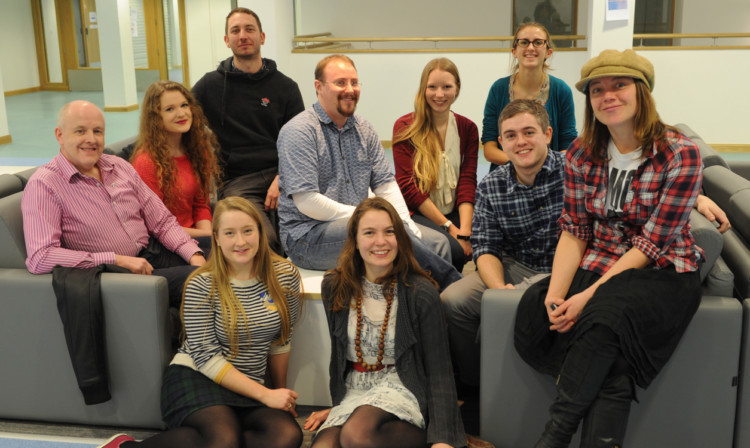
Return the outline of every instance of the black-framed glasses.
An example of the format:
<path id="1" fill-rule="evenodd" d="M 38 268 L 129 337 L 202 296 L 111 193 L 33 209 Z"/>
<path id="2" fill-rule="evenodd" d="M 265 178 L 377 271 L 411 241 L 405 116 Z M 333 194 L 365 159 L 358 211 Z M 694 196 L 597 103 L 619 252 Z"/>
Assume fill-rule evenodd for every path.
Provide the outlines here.
<path id="1" fill-rule="evenodd" d="M 536 39 L 532 40 L 524 39 L 516 39 L 514 42 L 514 47 L 519 46 L 522 48 L 526 48 L 531 43 L 535 48 L 539 48 L 543 46 L 548 44 L 548 41 L 544 39 Z"/>

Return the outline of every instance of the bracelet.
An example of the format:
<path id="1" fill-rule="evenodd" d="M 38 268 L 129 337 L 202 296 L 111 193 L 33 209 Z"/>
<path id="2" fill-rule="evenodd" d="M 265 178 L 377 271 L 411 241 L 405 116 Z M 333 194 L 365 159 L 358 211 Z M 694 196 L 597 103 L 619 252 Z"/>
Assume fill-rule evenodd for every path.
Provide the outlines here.
<path id="1" fill-rule="evenodd" d="M 456 235 L 456 238 L 460 240 L 470 241 L 470 235 Z"/>
<path id="2" fill-rule="evenodd" d="M 449 220 L 439 226 L 444 229 L 444 231 L 448 232 L 452 224 L 453 223 Z"/>

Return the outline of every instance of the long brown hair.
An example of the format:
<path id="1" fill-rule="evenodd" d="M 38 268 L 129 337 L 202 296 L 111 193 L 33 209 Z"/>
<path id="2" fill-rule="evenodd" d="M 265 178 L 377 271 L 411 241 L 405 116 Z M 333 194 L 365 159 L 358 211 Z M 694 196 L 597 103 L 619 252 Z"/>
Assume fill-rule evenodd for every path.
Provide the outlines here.
<path id="1" fill-rule="evenodd" d="M 393 143 L 410 140 L 414 148 L 414 180 L 420 192 L 427 194 L 434 188 L 438 181 L 440 156 L 443 149 L 444 143 L 434 125 L 431 109 L 426 99 L 426 91 L 429 75 L 435 70 L 440 70 L 450 73 L 454 78 L 456 86 L 456 99 L 460 92 L 461 80 L 456 65 L 450 60 L 446 58 L 437 58 L 428 62 L 422 73 L 419 88 L 414 101 L 414 110 L 412 123 L 401 132 L 393 136 Z"/>
<path id="2" fill-rule="evenodd" d="M 182 142 L 191 165 L 196 180 L 206 200 L 215 190 L 221 174 L 216 155 L 219 145 L 215 136 L 208 128 L 208 123 L 200 107 L 188 89 L 178 82 L 161 80 L 151 84 L 145 93 L 140 120 L 140 132 L 131 161 L 135 160 L 141 153 L 146 153 L 152 158 L 157 169 L 157 176 L 164 203 L 168 208 L 175 204 L 177 195 L 176 165 L 170 153 L 163 119 L 161 115 L 161 95 L 167 91 L 179 91 L 185 98 L 193 115 L 190 130 L 182 135 Z"/>
<path id="3" fill-rule="evenodd" d="M 410 238 L 400 217 L 391 204 L 385 199 L 378 197 L 364 199 L 356 208 L 348 224 L 347 238 L 344 247 L 339 255 L 336 268 L 328 271 L 325 275 L 333 279 L 332 300 L 332 311 L 338 311 L 352 305 L 352 300 L 362 296 L 362 280 L 365 275 L 365 269 L 364 262 L 356 245 L 356 239 L 360 221 L 363 215 L 370 211 L 385 211 L 390 217 L 394 230 L 398 247 L 398 252 L 389 272 L 375 281 L 385 289 L 394 281 L 406 284 L 407 277 L 411 274 L 421 275 L 430 280 L 433 284 L 437 285 L 419 265 L 414 257 L 413 247 Z"/>
<path id="4" fill-rule="evenodd" d="M 218 301 L 227 335 L 230 342 L 230 359 L 238 356 L 239 348 L 238 322 L 241 318 L 247 328 L 248 320 L 243 306 L 230 284 L 229 268 L 220 248 L 216 242 L 223 214 L 229 211 L 238 211 L 246 214 L 255 222 L 258 230 L 259 244 L 254 263 L 256 278 L 266 286 L 273 301 L 276 305 L 280 317 L 282 330 L 280 339 L 274 343 L 284 345 L 288 341 L 292 325 L 287 296 L 298 293 L 282 287 L 278 280 L 278 273 L 283 272 L 295 273 L 301 289 L 300 275 L 293 264 L 272 251 L 268 242 L 268 237 L 260 213 L 254 205 L 246 199 L 232 195 L 216 203 L 212 225 L 212 246 L 211 253 L 206 263 L 194 271 L 188 278 L 186 285 L 194 277 L 207 272 L 211 277 L 211 289 L 206 299 Z M 181 310 L 184 336 L 184 292 Z"/>
<path id="5" fill-rule="evenodd" d="M 646 149 L 651 147 L 656 142 L 664 138 L 665 131 L 673 128 L 662 122 L 656 109 L 655 102 L 648 87 L 643 81 L 634 78 L 635 84 L 637 105 L 634 119 L 634 130 L 635 136 L 644 149 L 642 153 L 644 158 L 650 153 Z M 611 136 L 608 127 L 596 119 L 591 103 L 590 92 L 587 87 L 586 94 L 586 101 L 583 130 L 579 138 L 580 144 L 595 163 L 603 162 L 608 159 L 607 152 L 608 143 Z"/>

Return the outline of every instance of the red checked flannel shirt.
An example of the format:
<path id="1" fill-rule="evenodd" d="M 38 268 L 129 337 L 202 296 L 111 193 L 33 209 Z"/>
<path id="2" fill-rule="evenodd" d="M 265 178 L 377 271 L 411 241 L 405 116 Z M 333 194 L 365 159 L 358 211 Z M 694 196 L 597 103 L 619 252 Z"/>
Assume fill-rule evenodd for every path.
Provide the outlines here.
<path id="1" fill-rule="evenodd" d="M 567 152 L 563 213 L 558 221 L 561 229 L 588 243 L 580 268 L 603 274 L 632 247 L 636 247 L 652 260 L 656 268 L 674 267 L 677 272 L 690 272 L 698 269 L 698 260 L 704 256 L 702 249 L 695 245 L 690 231 L 689 216 L 701 187 L 702 164 L 697 146 L 680 133 L 673 130 L 667 130 L 665 138 L 654 146 L 637 170 L 623 208 L 623 216 L 616 218 L 606 218 L 606 197 L 608 181 L 608 162 L 594 163 L 576 139 Z"/>

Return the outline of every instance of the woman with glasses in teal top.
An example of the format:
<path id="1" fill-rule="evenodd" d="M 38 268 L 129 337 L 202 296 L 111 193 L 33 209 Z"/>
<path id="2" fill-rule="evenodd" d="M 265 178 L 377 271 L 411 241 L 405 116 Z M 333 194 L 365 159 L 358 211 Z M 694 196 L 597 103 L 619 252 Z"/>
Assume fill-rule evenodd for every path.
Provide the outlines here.
<path id="1" fill-rule="evenodd" d="M 577 136 L 573 98 L 571 90 L 564 81 L 548 74 L 549 65 L 547 61 L 554 51 L 548 30 L 542 25 L 536 22 L 528 22 L 520 25 L 514 36 L 512 51 L 514 61 L 510 76 L 499 79 L 492 85 L 486 102 L 483 121 L 482 140 L 485 158 L 492 163 L 492 170 L 495 166 L 507 163 L 508 159 L 498 142 L 499 133 L 498 120 L 500 113 L 507 104 L 515 99 L 532 99 L 545 106 L 550 118 L 553 134 L 550 146 L 553 150 L 564 151 Z"/>

